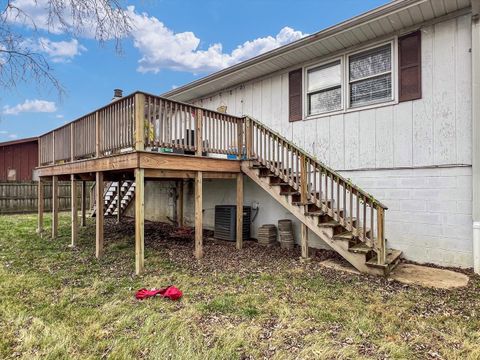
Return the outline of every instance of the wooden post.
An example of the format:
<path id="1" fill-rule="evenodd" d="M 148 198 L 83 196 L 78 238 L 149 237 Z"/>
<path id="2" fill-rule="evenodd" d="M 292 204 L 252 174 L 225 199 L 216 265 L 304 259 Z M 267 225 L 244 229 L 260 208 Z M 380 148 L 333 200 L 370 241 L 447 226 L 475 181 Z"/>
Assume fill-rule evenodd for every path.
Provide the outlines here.
<path id="1" fill-rule="evenodd" d="M 81 184 L 81 226 L 84 227 L 86 226 L 86 195 L 87 197 L 86 190 L 86 181 L 82 181 Z"/>
<path id="2" fill-rule="evenodd" d="M 72 174 L 71 177 L 71 247 L 75 247 L 78 239 L 78 205 L 77 182 L 75 179 L 75 175 Z"/>
<path id="3" fill-rule="evenodd" d="M 301 227 L 301 254 L 302 260 L 308 260 L 309 258 L 309 252 L 308 233 L 308 227 L 304 224 L 302 222 Z"/>
<path id="4" fill-rule="evenodd" d="M 195 256 L 198 260 L 203 257 L 203 211 L 202 207 L 203 203 L 202 195 L 203 179 L 203 173 L 200 171 L 198 171 L 195 176 Z"/>
<path id="5" fill-rule="evenodd" d="M 144 126 L 145 116 L 144 111 L 145 99 L 145 95 L 141 93 L 136 93 L 135 96 L 135 151 L 143 151 L 145 142 L 144 130 L 145 124 Z"/>
<path id="6" fill-rule="evenodd" d="M 177 216 L 176 214 L 177 222 L 179 227 L 183 227 L 184 225 L 184 210 L 183 206 L 184 200 L 184 184 L 183 180 L 179 180 L 181 181 L 177 181 L 176 185 L 178 193 L 176 211 L 177 209 Z"/>
<path id="7" fill-rule="evenodd" d="M 101 153 L 101 148 L 100 144 L 101 140 L 101 129 L 100 122 L 99 113 L 97 110 L 95 113 L 95 145 L 96 157 L 100 157 Z"/>
<path id="8" fill-rule="evenodd" d="M 44 206 L 45 202 L 44 197 L 44 182 L 41 177 L 39 177 L 38 184 L 38 189 L 37 193 L 38 201 L 37 205 L 38 211 L 38 220 L 37 233 L 41 236 L 43 232 L 44 220 Z"/>
<path id="9" fill-rule="evenodd" d="M 71 154 L 70 158 L 71 162 L 73 162 L 75 157 L 74 156 L 74 136 L 74 123 L 71 123 L 70 126 L 70 142 L 71 140 L 70 147 L 70 154 Z"/>
<path id="10" fill-rule="evenodd" d="M 195 124 L 196 154 L 198 156 L 202 156 L 203 148 L 202 130 L 203 128 L 203 113 L 202 109 L 197 108 L 196 111 L 195 120 Z"/>
<path id="11" fill-rule="evenodd" d="M 122 180 L 120 179 L 118 180 L 117 189 L 117 223 L 120 223 L 121 217 L 121 203 L 122 195 L 121 197 Z"/>
<path id="12" fill-rule="evenodd" d="M 135 260 L 136 258 L 135 267 L 135 272 L 137 275 L 141 274 L 144 270 L 144 169 L 137 168 L 135 171 Z"/>
<path id="13" fill-rule="evenodd" d="M 59 208 L 58 187 L 58 176 L 53 176 L 52 179 L 52 238 L 54 239 L 57 237 L 58 233 L 58 216 Z"/>
<path id="14" fill-rule="evenodd" d="M 104 244 L 104 190 L 104 185 L 103 172 L 96 172 L 95 196 L 96 208 L 96 256 L 99 260 L 103 256 L 104 250 L 103 248 Z"/>
<path id="15" fill-rule="evenodd" d="M 307 185 L 308 187 L 307 180 L 307 172 L 306 159 L 305 155 L 302 154 L 300 157 L 300 183 L 301 201 L 302 205 L 306 205 L 308 200 L 307 193 Z"/>
<path id="16" fill-rule="evenodd" d="M 244 194 L 243 183 L 243 173 L 238 173 L 236 178 L 237 182 L 236 203 L 236 245 L 237 249 L 243 249 L 243 198 Z"/>
<path id="17" fill-rule="evenodd" d="M 53 131 L 52 134 L 52 164 L 55 164 L 55 131 Z"/>
<path id="18" fill-rule="evenodd" d="M 244 118 L 238 118 L 237 121 L 237 144 L 238 158 L 240 161 L 243 157 L 243 147 L 244 127 L 244 122 L 245 122 Z"/>
<path id="19" fill-rule="evenodd" d="M 384 210 L 381 206 L 377 206 L 377 250 L 378 248 L 377 257 L 377 263 L 380 265 L 384 265 L 386 262 L 386 251 L 385 247 L 384 226 Z"/>
<path id="20" fill-rule="evenodd" d="M 245 134 L 246 148 L 246 157 L 249 161 L 252 157 L 253 140 L 252 133 L 252 126 L 250 118 L 246 117 L 244 118 L 245 124 L 245 128 L 246 136 Z"/>

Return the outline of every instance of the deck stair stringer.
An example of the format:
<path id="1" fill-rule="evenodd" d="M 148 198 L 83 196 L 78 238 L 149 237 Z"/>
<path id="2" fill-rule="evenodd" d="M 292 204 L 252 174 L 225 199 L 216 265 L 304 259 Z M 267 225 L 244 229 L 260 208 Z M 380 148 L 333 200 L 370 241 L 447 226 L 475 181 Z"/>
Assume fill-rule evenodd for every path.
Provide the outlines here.
<path id="1" fill-rule="evenodd" d="M 271 179 L 275 176 L 265 176 L 265 167 L 255 167 L 253 161 L 244 161 L 241 166 L 242 172 L 269 194 L 288 211 L 311 230 L 316 235 L 327 244 L 360 272 L 375 275 L 385 276 L 395 267 L 399 260 L 401 255 L 400 251 L 389 249 L 387 256 L 387 264 L 384 266 L 377 266 L 372 248 L 366 244 L 359 242 L 355 242 L 355 235 L 346 231 L 338 231 L 342 226 L 333 219 L 319 223 L 319 219 L 322 215 L 305 211 L 305 205 L 294 204 L 292 192 L 288 192 L 282 191 L 282 186 L 280 186 Z M 333 213 L 326 212 L 327 217 Z"/>

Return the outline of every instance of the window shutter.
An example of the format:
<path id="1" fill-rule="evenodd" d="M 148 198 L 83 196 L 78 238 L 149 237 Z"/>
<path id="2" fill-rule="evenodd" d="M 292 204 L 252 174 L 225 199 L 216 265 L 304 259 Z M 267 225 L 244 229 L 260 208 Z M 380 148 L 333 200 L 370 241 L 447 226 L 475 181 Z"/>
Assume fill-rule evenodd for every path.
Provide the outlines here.
<path id="1" fill-rule="evenodd" d="M 298 121 L 302 119 L 302 69 L 298 69 L 290 72 L 289 75 L 289 121 Z"/>
<path id="2" fill-rule="evenodd" d="M 399 101 L 406 101 L 418 99 L 422 98 L 421 79 L 421 31 L 416 31 L 416 32 L 408 34 L 399 38 L 398 40 L 399 56 Z"/>

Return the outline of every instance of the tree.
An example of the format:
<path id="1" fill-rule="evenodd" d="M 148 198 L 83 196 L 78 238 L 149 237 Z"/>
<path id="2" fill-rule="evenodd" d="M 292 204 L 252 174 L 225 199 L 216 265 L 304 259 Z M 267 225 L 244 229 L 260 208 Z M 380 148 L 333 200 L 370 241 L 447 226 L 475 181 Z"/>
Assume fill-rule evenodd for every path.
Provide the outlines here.
<path id="1" fill-rule="evenodd" d="M 55 75 L 51 62 L 47 57 L 43 55 L 41 49 L 36 45 L 41 36 L 40 31 L 68 34 L 74 37 L 83 36 L 95 39 L 102 44 L 110 40 L 114 42 L 116 51 L 121 53 L 121 41 L 131 32 L 131 21 L 120 0 L 7 0 L 0 14 L 0 89 L 9 90 L 14 89 L 19 83 L 33 81 L 40 86 L 46 85 L 55 89 L 59 96 L 63 96 L 65 89 Z M 29 28 L 25 35 L 25 27 Z"/>

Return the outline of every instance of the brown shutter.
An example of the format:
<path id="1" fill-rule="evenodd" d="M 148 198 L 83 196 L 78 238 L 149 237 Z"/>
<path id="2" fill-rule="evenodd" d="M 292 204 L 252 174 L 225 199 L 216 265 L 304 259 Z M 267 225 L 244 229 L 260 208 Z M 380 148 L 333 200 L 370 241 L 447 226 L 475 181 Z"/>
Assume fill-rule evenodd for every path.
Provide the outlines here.
<path id="1" fill-rule="evenodd" d="M 298 69 L 290 72 L 289 75 L 289 121 L 297 121 L 302 120 L 302 69 Z"/>
<path id="2" fill-rule="evenodd" d="M 421 31 L 416 31 L 416 32 L 403 36 L 398 39 L 399 59 L 399 101 L 406 101 L 418 99 L 422 98 L 421 79 Z"/>

